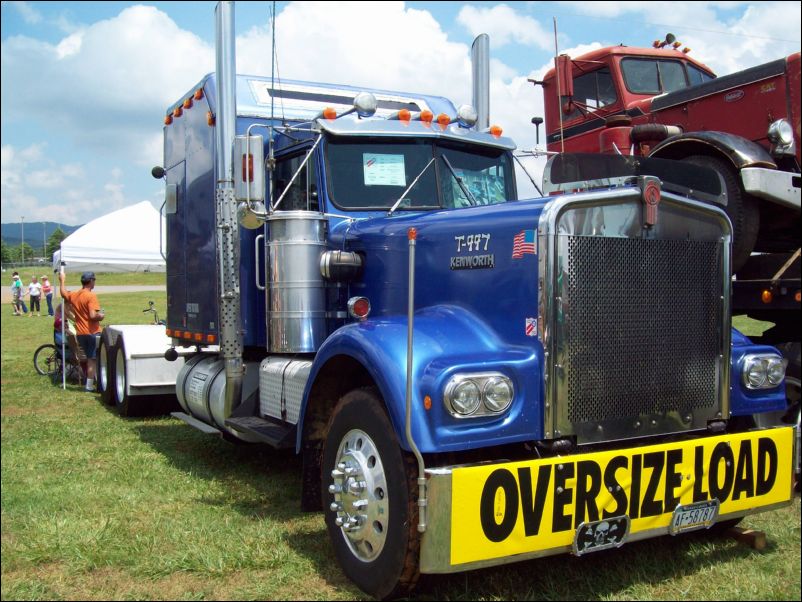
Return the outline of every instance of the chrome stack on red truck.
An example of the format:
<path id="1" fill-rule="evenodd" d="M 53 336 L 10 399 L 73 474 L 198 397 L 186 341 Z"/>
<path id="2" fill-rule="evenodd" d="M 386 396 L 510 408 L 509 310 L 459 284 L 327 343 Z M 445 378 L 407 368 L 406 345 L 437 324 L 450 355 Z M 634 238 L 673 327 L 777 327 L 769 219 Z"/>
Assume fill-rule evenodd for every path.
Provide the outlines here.
<path id="1" fill-rule="evenodd" d="M 491 123 L 480 92 L 471 108 L 437 96 L 235 74 L 233 2 L 218 4 L 218 71 L 203 78 L 168 109 L 164 124 L 164 164 L 153 171 L 166 185 L 167 326 L 108 326 L 102 335 L 101 368 L 105 398 L 127 415 L 136 414 L 149 394 L 173 388 L 182 409 L 173 415 L 215 437 L 293 449 L 302 456 L 301 508 L 323 511 L 334 555 L 347 576 L 369 594 L 383 599 L 409 593 L 421 573 L 451 573 L 561 553 L 586 554 L 641 539 L 730 526 L 747 515 L 788 505 L 792 502 L 794 437 L 791 426 L 753 427 L 750 416 L 785 408 L 784 362 L 775 347 L 753 343 L 730 327 L 730 221 L 719 205 L 722 185 L 711 171 L 692 165 L 614 161 L 593 175 L 605 188 L 535 199 L 517 199 L 512 141 Z M 551 180 L 567 180 L 583 172 L 567 154 L 548 166 Z M 487 37 L 475 43 L 475 79 L 487 81 Z"/>

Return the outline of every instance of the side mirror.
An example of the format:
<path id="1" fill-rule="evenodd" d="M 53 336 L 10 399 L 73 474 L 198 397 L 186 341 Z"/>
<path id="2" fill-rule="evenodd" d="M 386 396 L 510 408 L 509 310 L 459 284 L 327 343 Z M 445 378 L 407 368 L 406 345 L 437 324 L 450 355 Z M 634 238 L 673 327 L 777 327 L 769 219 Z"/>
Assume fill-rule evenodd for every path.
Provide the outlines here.
<path id="1" fill-rule="evenodd" d="M 559 88 L 559 93 L 561 97 L 571 97 L 574 95 L 573 84 L 572 62 L 570 56 L 564 54 L 558 56 L 555 61 L 557 81 Z"/>
<path id="2" fill-rule="evenodd" d="M 163 167 L 159 166 L 156 166 L 152 168 L 151 172 L 152 176 L 156 179 L 161 179 L 165 177 L 165 173 L 166 173 Z"/>

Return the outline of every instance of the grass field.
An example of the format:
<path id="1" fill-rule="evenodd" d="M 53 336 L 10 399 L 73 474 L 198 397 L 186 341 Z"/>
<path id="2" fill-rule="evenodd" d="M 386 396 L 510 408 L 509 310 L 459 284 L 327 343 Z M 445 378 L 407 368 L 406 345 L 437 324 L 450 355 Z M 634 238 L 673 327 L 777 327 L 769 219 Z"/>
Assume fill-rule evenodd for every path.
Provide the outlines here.
<path id="1" fill-rule="evenodd" d="M 69 384 L 65 392 L 34 372 L 31 355 L 37 346 L 52 339 L 52 319 L 15 317 L 5 305 L 2 320 L 2 600 L 152 599 L 167 600 L 235 599 L 292 599 L 349 600 L 365 598 L 340 572 L 329 545 L 321 513 L 303 513 L 299 511 L 300 463 L 292 453 L 277 453 L 263 446 L 235 446 L 202 434 L 172 418 L 121 419 L 95 396 Z M 424 578 L 413 599 L 428 600 L 578 599 L 583 600 L 800 600 L 800 504 L 798 496 L 791 507 L 747 518 L 745 526 L 765 530 L 770 546 L 759 552 L 733 540 L 698 534 L 628 544 L 618 551 L 601 552 L 581 558 L 557 557 L 462 574 Z M 146 323 L 141 311 L 152 298 L 164 314 L 165 293 L 106 294 L 100 297 L 109 323 Z M 163 275 L 160 281 L 98 276 L 102 284 L 161 284 Z"/>

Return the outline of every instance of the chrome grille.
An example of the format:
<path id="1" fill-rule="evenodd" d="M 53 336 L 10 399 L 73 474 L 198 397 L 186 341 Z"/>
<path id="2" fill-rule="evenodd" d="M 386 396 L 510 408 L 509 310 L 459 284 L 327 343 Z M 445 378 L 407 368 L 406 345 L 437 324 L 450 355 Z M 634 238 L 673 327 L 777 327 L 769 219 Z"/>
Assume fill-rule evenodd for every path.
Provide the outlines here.
<path id="1" fill-rule="evenodd" d="M 558 284 L 561 300 L 557 308 L 559 341 L 567 389 L 567 417 L 570 423 L 591 423 L 672 412 L 684 413 L 696 408 L 714 408 L 718 405 L 720 330 L 724 319 L 721 298 L 722 250 L 727 248 L 718 243 L 687 240 L 657 240 L 595 236 L 563 235 L 562 280 Z"/>

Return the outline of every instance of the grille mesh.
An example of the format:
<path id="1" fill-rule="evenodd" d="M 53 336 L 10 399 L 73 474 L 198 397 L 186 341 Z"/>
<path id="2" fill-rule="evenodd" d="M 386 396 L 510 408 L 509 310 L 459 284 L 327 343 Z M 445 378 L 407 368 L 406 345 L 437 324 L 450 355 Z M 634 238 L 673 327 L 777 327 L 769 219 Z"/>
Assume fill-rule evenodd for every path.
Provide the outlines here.
<path id="1" fill-rule="evenodd" d="M 693 408 L 711 408 L 717 403 L 717 371 L 722 305 L 721 301 L 721 246 L 714 242 L 679 241 L 577 236 L 567 236 L 567 262 L 564 266 L 562 292 L 565 322 L 559 347 L 564 350 L 567 379 L 568 418 L 571 424 L 612 420 L 673 411 L 686 412 Z"/>

